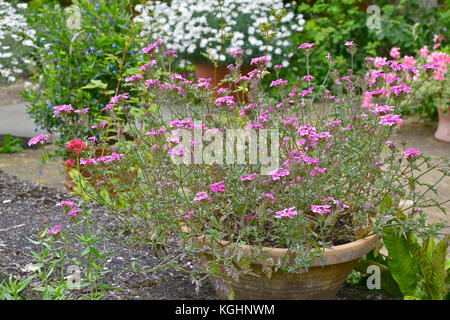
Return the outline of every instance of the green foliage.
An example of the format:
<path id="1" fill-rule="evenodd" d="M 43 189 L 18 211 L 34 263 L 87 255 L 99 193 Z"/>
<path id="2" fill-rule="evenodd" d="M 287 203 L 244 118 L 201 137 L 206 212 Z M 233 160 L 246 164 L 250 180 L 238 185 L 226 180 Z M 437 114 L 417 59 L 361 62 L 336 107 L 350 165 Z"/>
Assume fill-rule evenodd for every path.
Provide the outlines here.
<path id="1" fill-rule="evenodd" d="M 435 243 L 432 237 L 424 239 L 422 246 L 412 233 L 404 234 L 399 234 L 399 229 L 394 227 L 385 228 L 385 233 L 383 239 L 389 254 L 389 259 L 388 263 L 392 276 L 396 281 L 405 299 L 421 299 L 442 300 L 446 298 L 448 292 L 447 287 L 449 280 L 446 268 L 446 256 L 448 247 L 448 243 L 445 239 Z"/>
<path id="2" fill-rule="evenodd" d="M 89 120 L 93 123 L 100 114 L 102 109 L 109 101 L 110 97 L 124 81 L 123 76 L 124 71 L 132 65 L 136 65 L 141 56 L 137 53 L 141 45 L 137 43 L 136 35 L 139 31 L 139 24 L 132 24 L 132 16 L 127 1 L 109 1 L 103 0 L 94 2 L 85 0 L 73 1 L 77 8 L 71 7 L 64 9 L 55 1 L 47 1 L 41 5 L 36 5 L 34 0 L 29 7 L 27 14 L 28 24 L 37 31 L 36 35 L 35 48 L 32 54 L 37 66 L 32 79 L 41 86 L 38 90 L 32 89 L 25 90 L 22 94 L 28 103 L 28 110 L 37 125 L 44 128 L 51 133 L 60 133 L 61 140 L 65 142 L 75 137 L 84 137 L 92 135 L 87 125 L 78 132 L 73 132 L 62 119 L 53 117 L 53 107 L 57 105 L 70 104 L 76 109 L 89 108 Z"/>
<path id="3" fill-rule="evenodd" d="M 4 280 L 0 285 L 0 300 L 22 300 L 20 294 L 29 284 L 36 276 L 37 275 L 33 275 L 24 280 L 25 281 L 13 280 L 12 274 L 11 276 L 10 274 L 8 281 Z"/>
<path id="4" fill-rule="evenodd" d="M 394 296 L 401 297 L 403 296 L 396 281 L 393 278 L 387 261 L 388 257 L 378 253 L 377 255 L 375 250 L 373 250 L 360 260 L 354 270 L 361 274 L 361 278 L 358 283 L 361 285 L 366 285 L 366 283 L 368 276 L 366 273 L 368 267 L 374 265 L 380 268 L 381 277 L 380 281 L 381 291 L 385 292 Z"/>
<path id="5" fill-rule="evenodd" d="M 10 134 L 6 134 L 4 137 L 2 145 L 0 148 L 0 153 L 15 153 L 23 151 L 23 149 L 20 144 L 21 140 L 20 138 L 14 138 L 13 140 L 13 136 Z"/>

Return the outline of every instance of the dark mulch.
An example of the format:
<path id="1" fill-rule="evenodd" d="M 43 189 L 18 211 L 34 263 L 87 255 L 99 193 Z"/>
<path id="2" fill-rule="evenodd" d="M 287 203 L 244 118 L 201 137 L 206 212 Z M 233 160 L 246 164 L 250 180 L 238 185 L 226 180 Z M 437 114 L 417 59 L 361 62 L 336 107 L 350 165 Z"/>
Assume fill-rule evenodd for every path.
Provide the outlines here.
<path id="1" fill-rule="evenodd" d="M 36 262 L 31 255 L 31 250 L 38 251 L 37 247 L 26 239 L 27 237 L 36 238 L 39 229 L 44 227 L 45 220 L 49 226 L 60 225 L 66 227 L 70 222 L 55 204 L 62 200 L 79 200 L 72 195 L 60 192 L 55 189 L 43 186 L 0 171 L 0 282 L 11 275 L 23 280 L 32 273 L 25 266 Z M 123 290 L 114 292 L 105 292 L 102 299 L 119 299 L 180 300 L 186 299 L 205 300 L 217 299 L 209 281 L 205 281 L 197 296 L 188 274 L 169 270 L 161 270 L 150 273 L 142 273 L 131 268 L 133 260 L 142 269 L 148 269 L 158 265 L 161 261 L 152 254 L 149 246 L 141 245 L 130 248 L 121 248 L 122 244 L 114 240 L 102 239 L 102 246 L 110 250 L 117 248 L 118 252 L 109 257 L 106 267 L 112 271 L 106 275 L 103 282 Z M 393 299 L 393 297 L 370 291 L 368 289 L 346 284 L 338 294 L 337 300 L 362 299 L 378 300 L 383 299 Z M 113 230 L 117 229 L 116 223 L 108 217 L 106 209 L 96 204 L 92 204 L 93 220 L 107 230 Z M 40 299 L 35 290 L 27 290 L 25 297 L 31 299 Z M 174 255 L 178 253 L 177 244 L 169 245 L 167 250 Z M 75 291 L 74 298 L 78 297 Z"/>

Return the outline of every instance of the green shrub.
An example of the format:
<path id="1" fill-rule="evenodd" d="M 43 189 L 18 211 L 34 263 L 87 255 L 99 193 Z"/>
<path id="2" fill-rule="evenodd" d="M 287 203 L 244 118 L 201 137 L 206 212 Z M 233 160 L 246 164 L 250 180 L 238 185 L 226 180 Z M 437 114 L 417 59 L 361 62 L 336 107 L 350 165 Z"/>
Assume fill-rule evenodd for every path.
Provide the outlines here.
<path id="1" fill-rule="evenodd" d="M 101 110 L 109 101 L 111 95 L 118 91 L 120 84 L 124 82 L 122 73 L 131 65 L 136 65 L 138 58 L 138 41 L 135 36 L 139 29 L 139 25 L 132 25 L 132 14 L 127 1 L 111 1 L 101 0 L 94 3 L 86 0 L 72 1 L 79 8 L 78 12 L 72 7 L 64 9 L 58 3 L 54 1 L 39 5 L 30 4 L 27 16 L 29 25 L 36 30 L 35 49 L 32 56 L 37 65 L 33 79 L 39 86 L 38 91 L 32 88 L 25 90 L 22 94 L 28 103 L 28 110 L 35 123 L 51 133 L 59 133 L 62 140 L 66 141 L 76 136 L 92 135 L 89 130 L 81 132 L 74 132 L 59 118 L 53 118 L 53 107 L 59 105 L 71 105 L 76 109 L 89 108 L 89 122 L 95 122 Z"/>

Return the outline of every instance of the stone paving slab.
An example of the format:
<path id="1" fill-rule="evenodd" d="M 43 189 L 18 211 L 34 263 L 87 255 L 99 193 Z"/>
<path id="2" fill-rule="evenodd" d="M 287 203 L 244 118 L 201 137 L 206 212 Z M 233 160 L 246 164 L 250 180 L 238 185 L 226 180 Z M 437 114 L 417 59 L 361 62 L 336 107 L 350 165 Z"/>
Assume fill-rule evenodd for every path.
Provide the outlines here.
<path id="1" fill-rule="evenodd" d="M 15 136 L 24 137 L 28 137 L 30 138 L 36 135 L 42 134 L 46 134 L 47 131 L 37 128 L 33 121 L 26 112 L 26 108 L 25 103 L 19 103 L 21 104 L 5 105 L 0 107 L 0 135 L 5 134 L 11 134 Z"/>

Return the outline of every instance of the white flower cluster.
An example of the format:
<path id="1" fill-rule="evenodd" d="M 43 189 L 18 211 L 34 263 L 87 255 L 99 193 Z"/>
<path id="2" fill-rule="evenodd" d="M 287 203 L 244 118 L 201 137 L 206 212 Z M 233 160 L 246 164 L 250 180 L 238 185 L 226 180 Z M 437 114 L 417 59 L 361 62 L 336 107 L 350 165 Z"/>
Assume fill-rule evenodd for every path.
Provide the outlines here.
<path id="1" fill-rule="evenodd" d="M 17 8 L 7 2 L 0 0 L 0 82 L 15 82 L 17 76 L 23 73 L 23 68 L 32 64 L 32 62 L 25 54 L 26 48 L 34 46 L 33 40 L 35 39 L 35 30 L 28 27 L 25 17 L 18 11 L 21 10 L 26 9 L 27 4 L 18 4 Z"/>
<path id="2" fill-rule="evenodd" d="M 266 55 L 266 41 L 257 29 L 261 24 L 270 22 L 275 19 L 271 14 L 271 6 L 279 13 L 284 7 L 287 12 L 277 27 L 277 34 L 267 48 L 267 55 L 273 62 L 280 61 L 284 66 L 288 66 L 287 53 L 291 45 L 289 39 L 293 33 L 302 31 L 305 21 L 302 14 L 295 15 L 292 4 L 283 5 L 283 0 L 221 0 L 221 10 L 219 10 L 219 0 L 172 0 L 170 5 L 160 1 L 152 1 L 144 5 L 137 5 L 135 9 L 140 14 L 134 19 L 144 25 L 141 35 L 144 39 L 165 40 L 168 49 L 175 50 L 184 57 L 191 55 L 200 56 L 201 51 L 208 53 L 212 59 L 224 62 L 227 58 L 224 54 L 232 50 L 242 49 L 247 57 Z M 231 35 L 227 41 L 225 50 L 220 51 L 222 34 L 220 28 L 221 23 L 226 25 L 223 33 Z"/>

